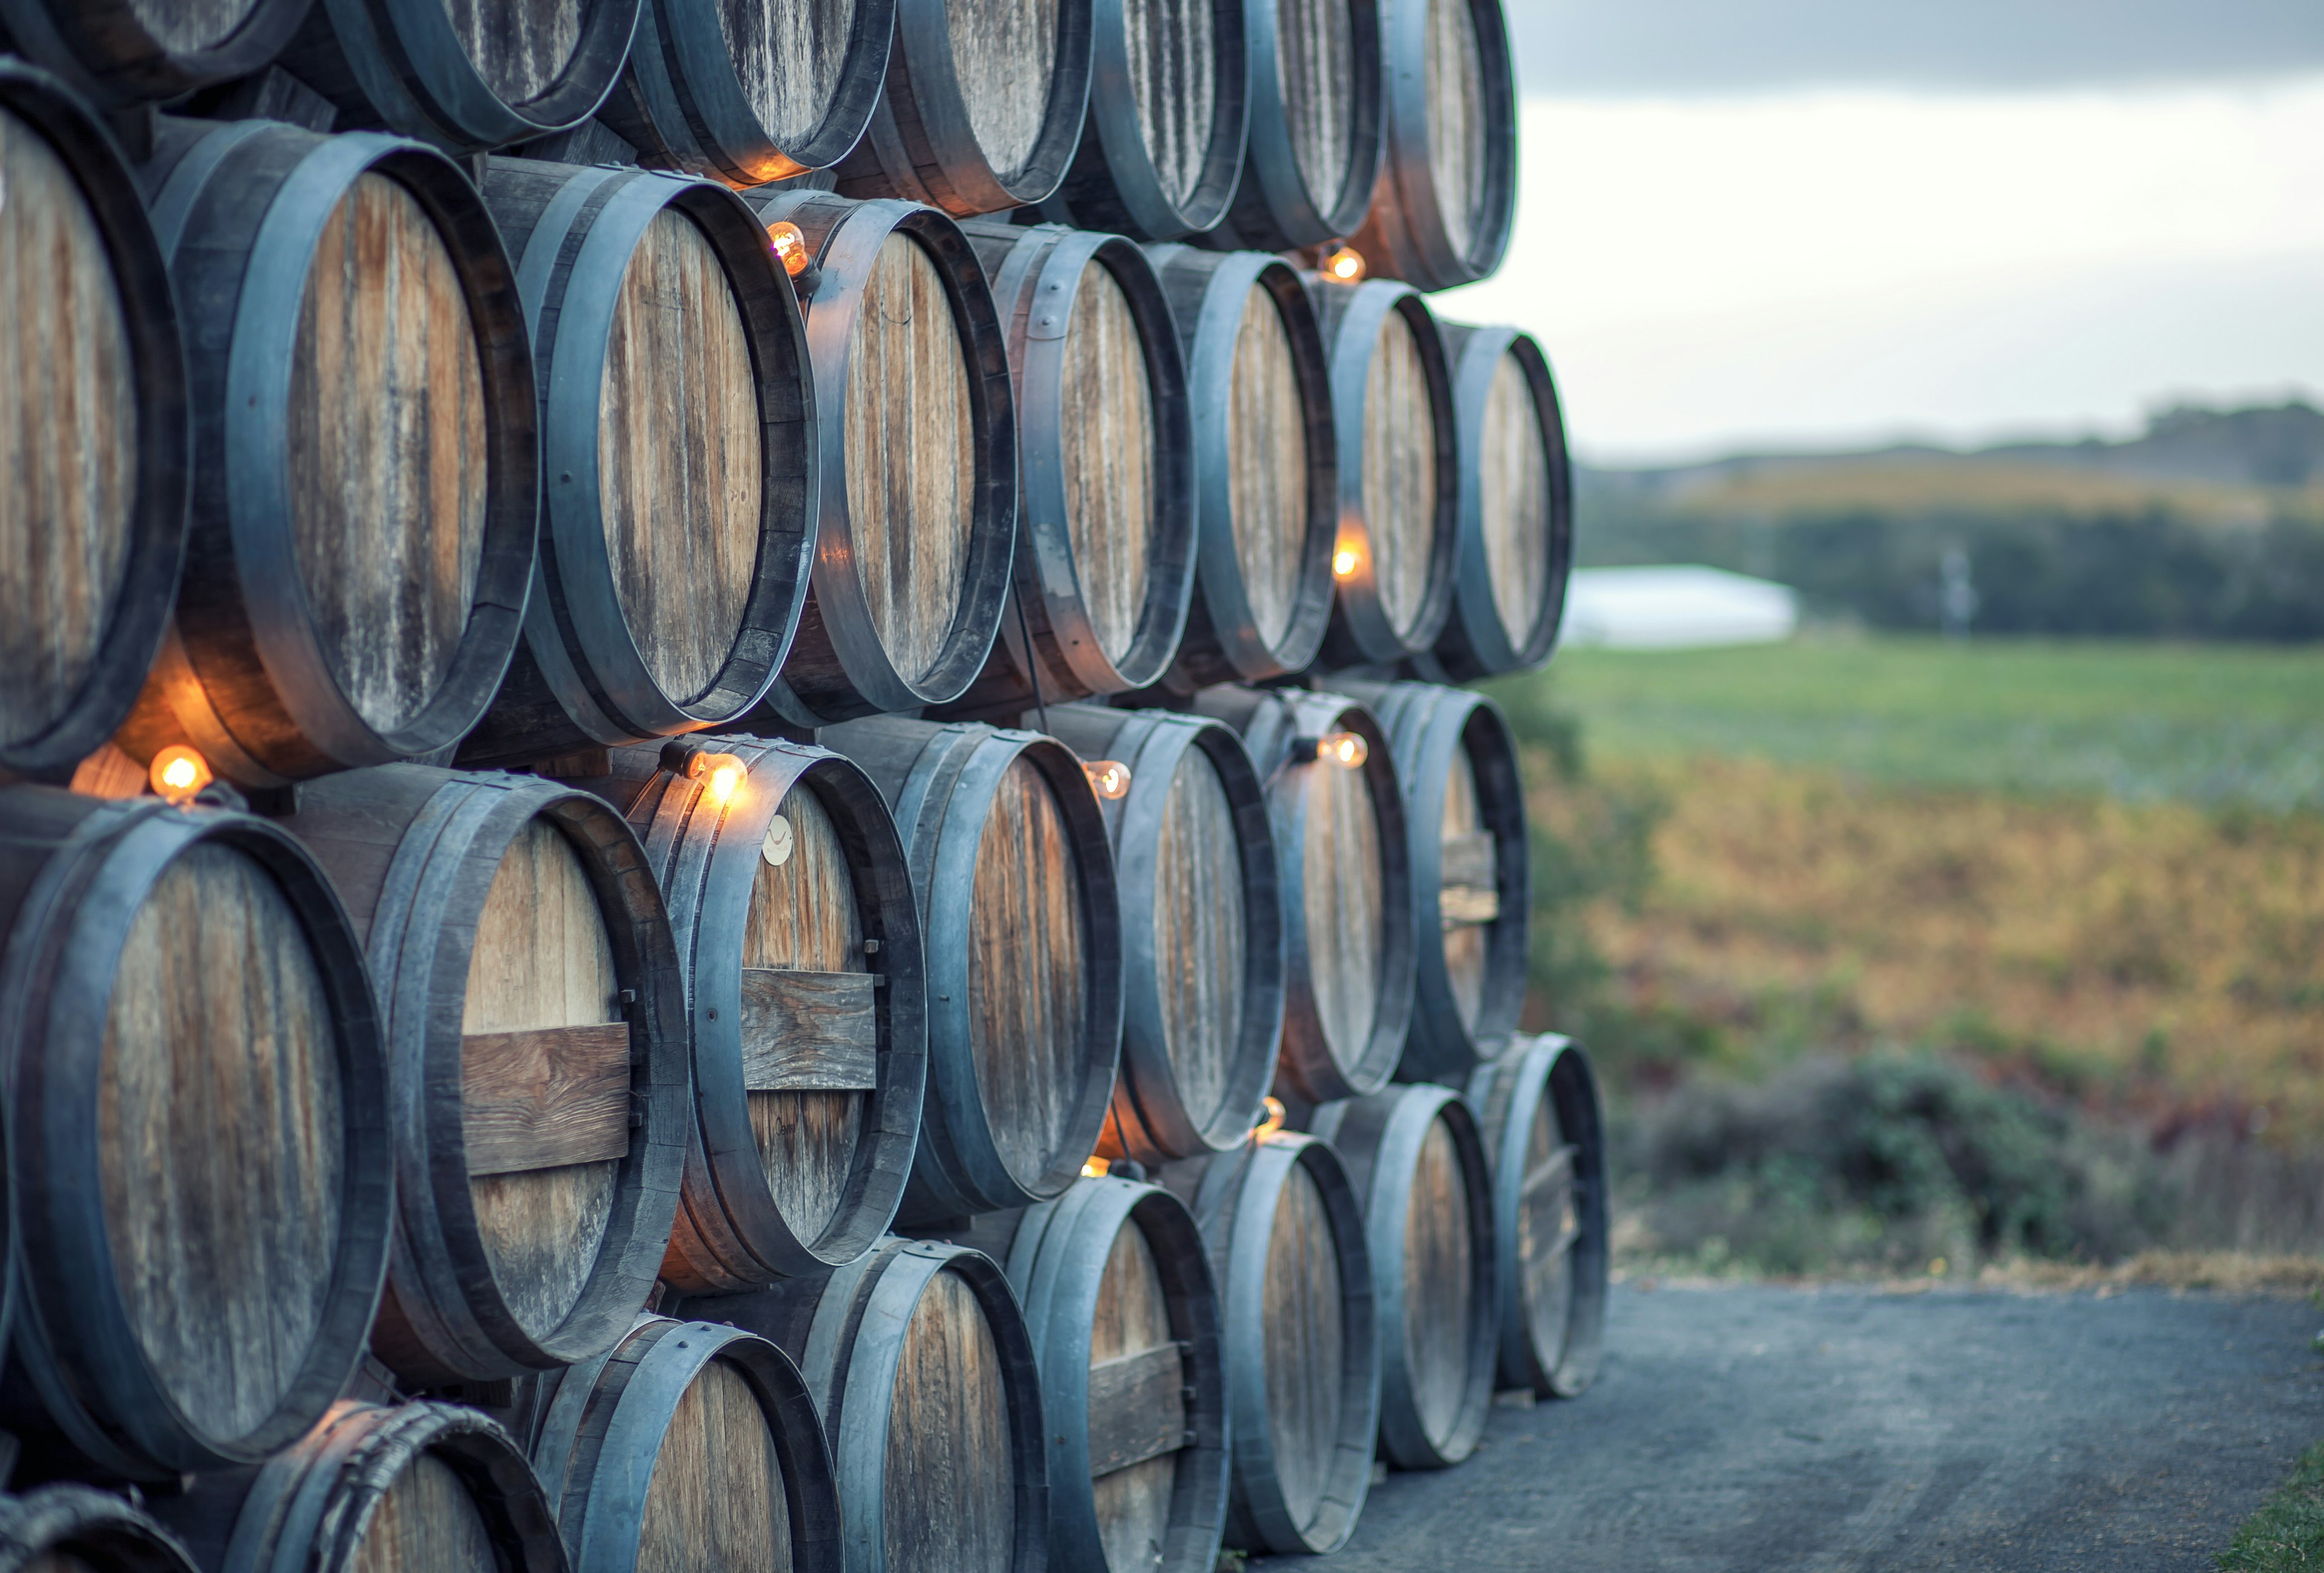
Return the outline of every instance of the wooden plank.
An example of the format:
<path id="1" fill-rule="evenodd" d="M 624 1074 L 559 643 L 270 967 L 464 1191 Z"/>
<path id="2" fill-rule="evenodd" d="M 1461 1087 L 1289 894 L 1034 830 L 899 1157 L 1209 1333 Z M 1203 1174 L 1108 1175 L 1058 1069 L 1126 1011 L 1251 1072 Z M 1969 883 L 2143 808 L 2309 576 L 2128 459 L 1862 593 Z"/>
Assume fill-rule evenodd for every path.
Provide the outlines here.
<path id="1" fill-rule="evenodd" d="M 1237 557 L 1256 632 L 1266 645 L 1277 648 L 1288 632 L 1297 610 L 1299 581 L 1311 506 L 1305 408 L 1290 335 L 1279 305 L 1269 290 L 1254 283 L 1243 303 L 1231 368 L 1227 437 L 1230 511 Z"/>
<path id="2" fill-rule="evenodd" d="M 1447 792 L 1444 832 L 1440 853 L 1440 881 L 1444 887 L 1476 886 L 1490 890 L 1496 883 L 1496 839 L 1489 831 L 1455 828 L 1456 814 L 1471 826 L 1477 821 L 1479 811 L 1472 772 L 1468 768 L 1465 752 L 1456 752 L 1455 789 Z"/>
<path id="3" fill-rule="evenodd" d="M 1416 624 L 1426 599 L 1438 520 L 1435 418 L 1425 366 L 1416 331 L 1401 310 L 1388 312 L 1380 328 L 1368 370 L 1363 421 L 1364 443 L 1360 458 L 1363 517 L 1373 558 L 1372 578 L 1389 625 L 1400 638 Z"/>
<path id="4" fill-rule="evenodd" d="M 744 1084 L 749 1091 L 862 1091 L 876 1087 L 878 1040 L 874 978 L 871 974 L 745 967 L 742 974 L 742 1031 Z"/>
<path id="5" fill-rule="evenodd" d="M 463 1035 L 463 1111 L 468 1171 L 471 1176 L 518 1173 L 622 1158 L 629 1150 L 630 1027 L 619 1022 Z"/>
<path id="6" fill-rule="evenodd" d="M 1067 330 L 1059 411 L 1059 432 L 1068 532 L 1084 603 L 1099 644 L 1108 661 L 1119 662 L 1131 648 L 1148 597 L 1149 543 L 1155 526 L 1155 437 L 1148 369 L 1138 324 L 1127 296 L 1109 267 L 1093 261 L 1083 268 Z"/>
<path id="7" fill-rule="evenodd" d="M 1498 920 L 1500 914 L 1498 893 L 1490 888 L 1462 887 L 1446 887 L 1440 892 L 1440 917 L 1443 929 L 1448 931 L 1489 924 Z"/>
<path id="8" fill-rule="evenodd" d="M 1093 1479 L 1177 1450 L 1185 1444 L 1183 1358 L 1176 1344 L 1151 1347 L 1091 1366 L 1089 1374 L 1089 1446 Z"/>
<path id="9" fill-rule="evenodd" d="M 954 68 L 973 137 L 992 171 L 1005 180 L 1019 172 L 1029 160 L 1047 118 L 1055 81 L 1060 30 L 1058 0 L 944 0 Z"/>

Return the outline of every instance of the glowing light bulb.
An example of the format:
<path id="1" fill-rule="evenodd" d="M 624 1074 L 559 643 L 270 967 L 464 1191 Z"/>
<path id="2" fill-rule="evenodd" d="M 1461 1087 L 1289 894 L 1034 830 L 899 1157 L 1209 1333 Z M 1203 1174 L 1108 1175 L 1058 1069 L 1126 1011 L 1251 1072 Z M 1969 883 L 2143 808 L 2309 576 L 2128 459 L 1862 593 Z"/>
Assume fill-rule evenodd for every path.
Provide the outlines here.
<path id="1" fill-rule="evenodd" d="M 746 778 L 747 767 L 740 758 L 729 754 L 703 753 L 693 755 L 687 764 L 687 775 L 702 782 L 715 803 L 723 805 L 730 800 Z"/>
<path id="2" fill-rule="evenodd" d="M 1102 1178 L 1107 1176 L 1111 1165 L 1106 1158 L 1093 1156 L 1084 1165 L 1081 1171 L 1083 1178 Z"/>
<path id="3" fill-rule="evenodd" d="M 768 226 L 770 249 L 781 264 L 788 276 L 797 277 L 811 264 L 811 258 L 806 236 L 799 227 L 787 220 L 779 220 Z"/>
<path id="4" fill-rule="evenodd" d="M 1335 555 L 1333 560 L 1333 570 L 1335 577 L 1343 579 L 1353 576 L 1359 565 L 1359 556 L 1353 550 L 1342 548 Z"/>
<path id="5" fill-rule="evenodd" d="M 1255 1141 L 1263 1140 L 1283 1129 L 1287 1117 L 1286 1107 L 1277 1097 L 1268 1095 L 1264 1101 L 1264 1119 L 1252 1130 L 1251 1138 Z"/>
<path id="6" fill-rule="evenodd" d="M 1102 800 L 1110 801 L 1119 800 L 1127 796 L 1131 785 L 1131 773 L 1126 765 L 1118 761 L 1099 760 L 1084 763 L 1084 769 L 1094 793 Z"/>
<path id="7" fill-rule="evenodd" d="M 1341 243 L 1323 258 L 1323 271 L 1330 277 L 1343 283 L 1353 283 L 1360 281 L 1365 275 L 1367 265 L 1362 255 L 1344 243 Z"/>
<path id="8" fill-rule="evenodd" d="M 181 806 L 190 801 L 214 780 L 214 774 L 202 755 L 192 748 L 179 744 L 162 749 L 152 760 L 148 775 L 154 791 L 172 804 Z"/>
<path id="9" fill-rule="evenodd" d="M 1368 760 L 1369 747 L 1365 739 L 1359 734 L 1344 731 L 1327 736 L 1318 742 L 1316 755 L 1319 761 L 1333 763 L 1350 770 L 1360 768 Z"/>

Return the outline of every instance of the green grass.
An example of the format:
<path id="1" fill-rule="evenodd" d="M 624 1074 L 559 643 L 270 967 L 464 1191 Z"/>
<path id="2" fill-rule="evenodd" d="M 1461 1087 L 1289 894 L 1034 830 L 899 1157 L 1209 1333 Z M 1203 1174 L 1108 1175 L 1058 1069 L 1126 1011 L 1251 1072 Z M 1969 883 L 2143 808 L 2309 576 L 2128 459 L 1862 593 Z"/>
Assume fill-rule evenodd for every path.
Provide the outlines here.
<path id="1" fill-rule="evenodd" d="M 1638 652 L 1585 650 L 1563 652 L 1546 673 L 1502 684 L 1503 698 L 1520 706 L 1543 696 L 1579 720 L 1595 754 L 1614 758 L 1722 754 L 1832 767 L 1883 781 L 2039 792 L 2100 793 L 2129 800 L 2175 800 L 2274 810 L 2324 808 L 2324 648 L 1984 639 L 1950 646 L 1931 637 L 1806 638 L 1785 644 L 1727 650 Z"/>
<path id="2" fill-rule="evenodd" d="M 2289 1481 L 2239 1530 L 2228 1550 L 2218 1558 L 2222 1573 L 2290 1573 L 2324 1567 L 2324 1443 L 2319 1443 L 2305 1454 Z"/>

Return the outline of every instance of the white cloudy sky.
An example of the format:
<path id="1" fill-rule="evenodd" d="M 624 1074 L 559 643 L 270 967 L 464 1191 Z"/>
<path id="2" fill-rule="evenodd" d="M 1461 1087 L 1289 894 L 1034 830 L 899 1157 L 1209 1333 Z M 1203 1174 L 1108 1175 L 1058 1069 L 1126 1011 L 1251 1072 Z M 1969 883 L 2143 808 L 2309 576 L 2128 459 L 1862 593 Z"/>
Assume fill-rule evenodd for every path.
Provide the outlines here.
<path id="1" fill-rule="evenodd" d="M 2029 431 L 2128 430 L 2149 405 L 2180 396 L 2218 400 L 2324 392 L 2324 0 L 1508 0 L 1525 99 L 1519 220 L 1507 266 L 1494 281 L 1443 298 L 1448 315 L 1526 325 L 1552 352 L 1582 456 L 1602 463 L 1912 436 L 1962 440 Z"/>

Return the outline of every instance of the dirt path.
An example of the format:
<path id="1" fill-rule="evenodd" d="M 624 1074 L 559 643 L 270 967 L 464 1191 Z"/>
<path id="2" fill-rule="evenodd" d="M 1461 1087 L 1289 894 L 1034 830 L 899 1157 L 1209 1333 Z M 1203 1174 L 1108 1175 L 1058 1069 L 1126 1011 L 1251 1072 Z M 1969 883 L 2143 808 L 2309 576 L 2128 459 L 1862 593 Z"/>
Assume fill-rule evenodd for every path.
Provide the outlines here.
<path id="1" fill-rule="evenodd" d="M 1614 1291 L 1604 1374 L 1578 1402 L 1494 1411 L 1486 1447 L 1466 1467 L 1436 1475 L 1397 1475 L 1375 1488 L 1352 1545 L 1328 1563 L 1256 1560 L 1259 1568 L 1336 1573 L 1638 1573 L 1972 1569 L 2006 1573 L 2202 1569 L 2324 1428 L 2324 1362 L 2310 1347 L 2324 1315 L 2306 1303 L 2132 1291 L 2110 1298 L 1749 1287 Z"/>

